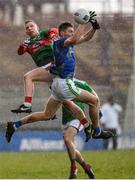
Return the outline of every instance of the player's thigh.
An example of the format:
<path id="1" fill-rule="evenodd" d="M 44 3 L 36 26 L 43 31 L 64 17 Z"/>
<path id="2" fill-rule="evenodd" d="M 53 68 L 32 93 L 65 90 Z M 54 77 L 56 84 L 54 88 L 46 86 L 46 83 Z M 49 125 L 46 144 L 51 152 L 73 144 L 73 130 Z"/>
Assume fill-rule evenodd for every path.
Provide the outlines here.
<path id="1" fill-rule="evenodd" d="M 80 119 L 81 118 L 86 117 L 85 116 L 84 111 L 77 105 L 72 101 L 63 101 L 63 105 L 69 109 L 74 115 L 78 117 L 78 115 L 81 115 Z M 82 116 L 83 116 L 84 117 L 82 117 Z"/>
<path id="2" fill-rule="evenodd" d="M 67 141 L 71 140 L 69 141 L 74 141 L 74 138 L 77 133 L 77 129 L 71 126 L 70 126 L 66 128 L 64 132 L 64 140 L 66 141 L 69 140 Z"/>
<path id="3" fill-rule="evenodd" d="M 47 68 L 40 67 L 35 69 L 34 69 L 28 72 L 25 76 L 26 76 L 32 80 L 35 81 L 52 82 L 50 81 L 52 81 L 52 78 L 50 74 L 46 69 Z"/>
<path id="4" fill-rule="evenodd" d="M 98 102 L 98 97 L 89 92 L 85 90 L 82 90 L 80 94 L 81 95 L 79 95 L 73 100 L 76 101 L 80 101 L 86 103 L 93 103 L 91 104 L 95 103 L 94 104 Z"/>
<path id="5" fill-rule="evenodd" d="M 61 101 L 57 100 L 54 99 L 50 97 L 47 103 L 45 110 L 44 109 L 45 114 L 50 115 L 48 116 L 53 116 L 60 107 L 61 105 Z"/>
<path id="6" fill-rule="evenodd" d="M 72 101 L 63 101 L 63 105 L 68 108 L 71 112 L 76 110 L 81 108 Z"/>

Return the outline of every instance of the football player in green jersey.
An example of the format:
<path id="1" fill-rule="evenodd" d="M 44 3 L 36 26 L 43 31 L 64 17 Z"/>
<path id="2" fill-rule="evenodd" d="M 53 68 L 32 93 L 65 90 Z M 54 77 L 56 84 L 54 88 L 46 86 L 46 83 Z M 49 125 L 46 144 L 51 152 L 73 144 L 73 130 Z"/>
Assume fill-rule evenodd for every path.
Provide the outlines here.
<path id="1" fill-rule="evenodd" d="M 92 166 L 84 161 L 84 159 L 81 154 L 76 148 L 75 143 L 75 139 L 74 139 L 78 132 L 82 131 L 84 128 L 83 126 L 77 118 L 76 120 L 76 118 L 67 107 L 63 106 L 62 107 L 62 123 L 64 127 L 64 140 L 67 150 L 71 165 L 70 168 L 70 172 L 69 179 L 75 179 L 77 175 L 78 170 L 77 167 L 76 162 L 78 162 L 84 170 L 86 174 L 87 174 L 90 179 L 94 179 L 94 174 L 92 170 Z M 79 81 L 81 80 L 74 79 L 74 82 L 77 87 L 84 89 L 93 94 L 96 96 L 97 96 L 96 92 L 92 89 L 90 85 L 84 81 Z M 81 102 L 74 102 L 84 111 L 85 109 L 85 104 Z"/>
<path id="2" fill-rule="evenodd" d="M 30 113 L 32 108 L 32 98 L 34 91 L 34 82 L 37 81 L 50 82 L 53 80 L 48 72 L 48 66 L 49 68 L 51 62 L 53 62 L 54 58 L 53 56 L 52 45 L 54 39 L 58 38 L 58 29 L 56 28 L 44 29 L 40 31 L 38 25 L 32 20 L 28 20 L 26 21 L 25 22 L 25 28 L 26 34 L 30 37 L 25 40 L 22 41 L 18 49 L 18 54 L 21 55 L 27 52 L 31 56 L 38 68 L 34 69 L 35 70 L 30 71 L 24 75 L 24 92 L 25 96 L 24 99 L 24 103 L 16 109 L 11 110 L 11 112 L 16 113 Z"/>
<path id="3" fill-rule="evenodd" d="M 75 137 L 78 133 L 84 129 L 84 131 L 85 131 L 84 127 L 76 117 L 69 111 L 67 107 L 63 106 L 62 107 L 62 123 L 64 127 L 64 137 L 63 135 L 64 141 L 66 146 L 70 161 L 71 165 L 70 168 L 70 172 L 69 179 L 74 179 L 76 178 L 78 169 L 77 168 L 76 162 L 78 162 L 84 170 L 90 179 L 94 179 L 95 177 L 95 176 L 92 170 L 92 166 L 86 162 L 77 148 L 76 149 L 75 142 Z M 74 79 L 74 82 L 76 86 L 82 89 L 86 90 L 91 93 L 98 97 L 98 95 L 97 94 L 87 82 L 78 80 L 79 79 Z M 85 108 L 86 104 L 85 104 L 81 102 L 75 102 L 77 106 L 78 105 L 84 112 Z M 102 116 L 102 113 L 99 109 L 99 120 Z M 91 128 L 91 136 L 92 134 L 92 126 Z M 86 135 L 86 137 L 86 143 L 88 140 Z M 92 121 L 91 119 L 91 123 L 92 125 Z M 87 133 L 86 131 L 85 133 Z"/>
<path id="4" fill-rule="evenodd" d="M 62 107 L 62 123 L 64 127 L 64 140 L 67 150 L 71 164 L 70 168 L 70 172 L 69 179 L 75 179 L 77 174 L 78 169 L 77 168 L 76 162 L 78 162 L 84 170 L 90 179 L 94 179 L 95 178 L 94 174 L 92 170 L 92 166 L 86 162 L 85 163 L 84 159 L 81 154 L 76 148 L 75 143 L 75 139 L 74 139 L 77 134 L 84 129 L 84 131 L 85 131 L 84 127 L 76 117 L 71 112 L 67 107 L 63 106 Z M 82 89 L 86 90 L 94 95 L 98 97 L 97 93 L 95 92 L 89 84 L 84 81 L 81 81 L 77 79 L 74 79 L 74 82 L 76 86 Z M 77 106 L 78 105 L 84 112 L 85 108 L 86 104 L 85 104 L 81 102 L 75 102 Z M 102 116 L 102 114 L 100 110 L 99 112 L 99 118 L 103 117 Z M 91 136 L 92 134 L 92 127 L 91 129 Z M 86 139 L 86 143 L 88 141 L 87 137 Z M 92 125 L 92 121 L 91 119 L 91 123 Z"/>

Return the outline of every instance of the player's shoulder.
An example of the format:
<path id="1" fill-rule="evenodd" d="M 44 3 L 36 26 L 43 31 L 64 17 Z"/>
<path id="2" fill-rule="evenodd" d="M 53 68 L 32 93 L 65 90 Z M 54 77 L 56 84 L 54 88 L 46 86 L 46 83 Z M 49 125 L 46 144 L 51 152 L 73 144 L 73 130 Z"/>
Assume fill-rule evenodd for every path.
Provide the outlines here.
<path id="1" fill-rule="evenodd" d="M 54 41 L 54 45 L 59 45 L 63 46 L 64 42 L 67 38 L 65 37 L 57 37 Z"/>
<path id="2" fill-rule="evenodd" d="M 52 28 L 44 28 L 40 30 L 40 33 L 47 33 L 48 35 L 54 33 L 52 34 L 57 34 L 58 36 L 58 28 L 54 27 L 50 27 Z"/>
<path id="3" fill-rule="evenodd" d="M 52 27 L 48 29 L 50 31 L 48 32 L 53 32 L 58 34 L 58 28 L 54 27 Z"/>
<path id="4" fill-rule="evenodd" d="M 41 29 L 39 32 L 39 36 L 45 38 L 43 37 L 47 38 L 49 34 L 48 35 L 49 29 L 47 28 L 43 28 L 45 29 Z"/>
<path id="5" fill-rule="evenodd" d="M 42 28 L 44 29 L 40 29 L 39 33 L 46 32 L 50 31 L 49 30 L 49 28 Z"/>

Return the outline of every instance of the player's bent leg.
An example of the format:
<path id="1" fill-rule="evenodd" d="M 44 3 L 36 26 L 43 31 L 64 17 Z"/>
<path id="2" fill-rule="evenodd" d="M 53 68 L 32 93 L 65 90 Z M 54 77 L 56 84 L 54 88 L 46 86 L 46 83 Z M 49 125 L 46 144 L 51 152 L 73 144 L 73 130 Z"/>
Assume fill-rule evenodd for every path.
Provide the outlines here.
<path id="1" fill-rule="evenodd" d="M 7 142 L 10 142 L 13 135 L 16 129 L 17 129 L 26 124 L 35 122 L 40 121 L 47 120 L 49 119 L 44 119 L 45 117 L 44 112 L 35 112 L 37 113 L 33 113 L 27 116 L 25 116 L 25 117 L 21 119 L 16 121 L 17 122 L 8 122 L 7 125 L 5 137 L 6 137 Z"/>
<path id="2" fill-rule="evenodd" d="M 76 101 L 80 101 L 85 103 L 89 105 L 89 112 L 90 118 L 92 121 L 93 127 L 99 127 L 99 98 L 96 96 L 92 94 L 85 90 L 82 90 L 80 95 L 75 98 L 74 100 Z"/>
<path id="3" fill-rule="evenodd" d="M 51 95 L 50 98 L 48 100 L 46 107 L 44 111 L 46 116 L 47 116 L 51 119 L 53 119 L 57 111 L 60 107 L 62 103 L 62 101 L 54 99 Z"/>
<path id="4" fill-rule="evenodd" d="M 44 82 L 52 82 L 52 78 L 49 73 L 45 68 L 41 67 L 34 69 L 31 71 L 30 71 L 24 75 L 24 90 L 25 96 L 29 96 L 29 97 L 31 96 L 32 98 L 34 91 L 34 83 L 35 81 Z"/>
<path id="5" fill-rule="evenodd" d="M 52 78 L 48 72 L 46 68 L 40 67 L 35 69 L 34 69 L 31 71 L 30 71 L 24 75 L 24 94 L 25 98 L 24 100 L 24 104 L 20 105 L 19 108 L 15 109 L 12 109 L 11 112 L 16 113 L 31 113 L 32 111 L 32 99 L 34 92 L 34 83 L 35 81 L 46 82 L 51 82 L 52 80 Z"/>
<path id="6" fill-rule="evenodd" d="M 81 101 L 88 104 L 89 106 L 89 111 L 90 117 L 92 121 L 93 130 L 92 135 L 92 136 L 94 139 L 98 139 L 103 138 L 101 139 L 106 139 L 110 138 L 114 136 L 112 132 L 108 131 L 101 130 L 99 122 L 99 102 L 98 97 L 95 96 L 84 90 L 82 90 L 81 94 L 76 98 L 74 99 L 80 101 Z M 88 142 L 87 136 L 86 134 L 86 139 Z M 89 134 L 90 136 L 88 137 L 91 137 L 91 134 Z"/>
<path id="7" fill-rule="evenodd" d="M 76 118 L 77 119 L 81 120 L 81 119 L 85 118 L 85 115 L 82 109 L 75 104 L 74 102 L 70 101 L 65 101 L 64 100 L 63 105 L 69 109 L 74 115 Z"/>
<path id="8" fill-rule="evenodd" d="M 73 100 L 78 101 L 80 101 L 92 106 L 98 106 L 99 100 L 98 96 L 93 95 L 95 94 L 90 93 L 87 91 L 82 89 L 80 94 Z"/>
<path id="9" fill-rule="evenodd" d="M 47 68 L 41 67 L 37 68 L 36 68 L 30 71 L 24 75 L 24 81 L 27 81 L 25 82 L 29 81 L 33 81 L 48 82 L 52 82 L 52 78 L 48 71 L 45 69 Z M 30 94 L 25 94 L 28 95 Z"/>
<path id="10" fill-rule="evenodd" d="M 44 121 L 49 120 L 53 118 L 56 112 L 59 108 L 61 105 L 61 101 L 59 101 L 55 100 L 50 97 L 48 101 L 44 111 L 42 112 L 36 112 L 22 118 L 21 121 L 22 125 L 35 122 L 40 121 Z"/>
<path id="11" fill-rule="evenodd" d="M 100 131 L 99 118 L 99 100 L 98 96 L 96 96 L 92 94 L 85 90 L 82 90 L 79 96 L 78 96 L 73 100 L 78 101 L 80 101 L 85 103 L 89 105 L 89 111 L 90 119 L 92 120 L 92 124 L 97 133 L 100 133 L 101 129 Z M 91 127 L 89 124 L 89 127 L 85 129 L 86 139 L 86 143 L 91 137 Z"/>
<path id="12" fill-rule="evenodd" d="M 57 101 L 53 99 L 50 97 L 48 101 L 47 105 L 45 109 L 45 111 L 41 112 L 36 112 L 22 118 L 18 121 L 14 122 L 8 122 L 7 125 L 6 134 L 5 136 L 7 141 L 10 142 L 11 140 L 11 138 L 16 129 L 20 127 L 25 124 L 31 123 L 39 121 L 44 121 L 49 120 L 53 118 L 56 112 L 60 106 L 61 105 L 61 101 Z"/>

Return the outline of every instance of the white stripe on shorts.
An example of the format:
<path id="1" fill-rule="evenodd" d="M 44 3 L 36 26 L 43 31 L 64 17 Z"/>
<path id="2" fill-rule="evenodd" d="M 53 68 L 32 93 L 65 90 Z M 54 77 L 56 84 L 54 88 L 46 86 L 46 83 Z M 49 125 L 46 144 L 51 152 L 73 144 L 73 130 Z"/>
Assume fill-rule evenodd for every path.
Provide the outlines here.
<path id="1" fill-rule="evenodd" d="M 84 127 L 80 122 L 78 119 L 75 119 L 67 123 L 64 127 L 64 129 L 68 128 L 69 127 L 73 127 L 78 130 L 78 132 L 82 131 L 84 128 Z"/>

